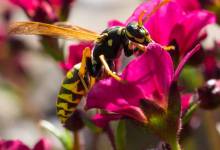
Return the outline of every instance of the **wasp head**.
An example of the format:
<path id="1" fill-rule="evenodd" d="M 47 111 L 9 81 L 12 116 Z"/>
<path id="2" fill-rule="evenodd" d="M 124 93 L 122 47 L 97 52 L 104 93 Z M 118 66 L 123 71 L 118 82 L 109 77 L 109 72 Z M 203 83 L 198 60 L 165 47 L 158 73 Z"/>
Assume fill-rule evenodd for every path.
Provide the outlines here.
<path id="1" fill-rule="evenodd" d="M 137 43 L 146 45 L 152 41 L 148 32 L 145 28 L 144 26 L 139 26 L 141 25 L 136 22 L 132 22 L 128 24 L 125 29 L 125 34 L 127 38 L 133 42 L 136 42 Z"/>

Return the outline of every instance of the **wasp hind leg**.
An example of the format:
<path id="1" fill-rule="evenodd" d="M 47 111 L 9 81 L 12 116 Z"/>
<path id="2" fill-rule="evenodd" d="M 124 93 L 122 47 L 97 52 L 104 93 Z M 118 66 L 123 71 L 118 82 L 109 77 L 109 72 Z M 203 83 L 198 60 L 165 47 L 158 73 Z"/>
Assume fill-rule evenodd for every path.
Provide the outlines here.
<path id="1" fill-rule="evenodd" d="M 78 74 L 79 77 L 83 85 L 86 92 L 86 94 L 89 90 L 89 89 L 84 79 L 85 76 L 87 71 L 86 70 L 86 60 L 91 57 L 91 49 L 88 47 L 87 47 L 83 50 L 83 54 L 81 63 L 80 68 Z"/>
<path id="2" fill-rule="evenodd" d="M 105 55 L 100 55 L 99 57 L 103 66 L 104 66 L 104 68 L 108 75 L 115 79 L 116 80 L 120 82 L 121 82 L 125 81 L 122 79 L 117 75 L 110 70 L 112 69 L 110 69 L 108 64 L 104 56 Z"/>

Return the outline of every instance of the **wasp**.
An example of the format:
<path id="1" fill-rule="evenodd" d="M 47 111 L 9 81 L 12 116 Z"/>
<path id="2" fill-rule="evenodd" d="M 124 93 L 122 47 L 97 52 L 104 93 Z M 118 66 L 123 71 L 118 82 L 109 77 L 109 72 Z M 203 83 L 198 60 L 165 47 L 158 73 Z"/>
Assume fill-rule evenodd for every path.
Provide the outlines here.
<path id="1" fill-rule="evenodd" d="M 119 57 L 123 48 L 125 56 L 130 57 L 134 52 L 134 47 L 142 51 L 146 51 L 146 46 L 153 41 L 150 36 L 148 31 L 142 24 L 156 11 L 163 5 L 171 0 L 162 0 L 147 16 L 145 11 L 142 12 L 139 17 L 137 22 L 130 22 L 127 26 L 123 27 L 119 26 L 112 27 L 105 30 L 100 34 L 78 26 L 71 26 L 58 23 L 53 25 L 37 22 L 18 22 L 11 24 L 10 28 L 9 33 L 16 34 L 35 35 L 39 35 L 48 36 L 66 39 L 74 39 L 88 41 L 94 41 L 94 47 L 92 50 L 88 47 L 83 50 L 83 54 L 81 63 L 76 65 L 67 73 L 60 90 L 58 95 L 58 99 L 56 104 L 57 110 L 57 114 L 61 122 L 65 124 L 74 112 L 76 108 L 82 97 L 86 95 L 86 94 L 93 85 L 95 81 L 103 72 L 103 70 L 110 76 L 120 82 L 124 81 L 113 71 L 114 65 L 114 60 Z"/>

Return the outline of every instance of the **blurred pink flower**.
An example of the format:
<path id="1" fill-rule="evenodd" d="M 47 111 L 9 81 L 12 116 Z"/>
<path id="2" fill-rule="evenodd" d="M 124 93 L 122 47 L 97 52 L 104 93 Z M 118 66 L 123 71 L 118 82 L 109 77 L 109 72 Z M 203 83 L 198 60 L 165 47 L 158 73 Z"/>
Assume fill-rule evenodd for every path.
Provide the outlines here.
<path id="1" fill-rule="evenodd" d="M 174 68 L 172 60 L 168 52 L 163 49 L 160 45 L 155 43 L 152 43 L 147 46 L 148 51 L 139 57 L 138 57 L 129 63 L 122 73 L 121 77 L 128 82 L 126 83 L 120 83 L 111 78 L 99 81 L 91 90 L 87 97 L 86 109 L 96 108 L 101 109 L 111 113 L 110 116 L 108 114 L 95 116 L 94 120 L 100 124 L 100 120 L 108 121 L 112 119 L 117 119 L 121 117 L 126 116 L 144 123 L 146 123 L 147 119 L 144 113 L 140 107 L 140 100 L 143 99 L 147 101 L 151 101 L 158 105 L 162 109 L 166 110 L 168 105 L 168 97 L 171 84 L 174 81 L 176 81 L 183 67 L 186 62 L 195 52 L 199 50 L 200 46 L 196 46 L 182 61 L 177 68 L 174 74 Z"/>
<path id="2" fill-rule="evenodd" d="M 31 20 L 36 21 L 44 22 L 48 23 L 52 23 L 56 21 L 60 20 L 64 21 L 68 15 L 71 4 L 74 0 L 9 0 L 9 1 L 18 6 L 22 8 L 30 18 Z"/>
<path id="3" fill-rule="evenodd" d="M 209 110 L 218 108 L 220 105 L 220 80 L 215 79 L 211 79 L 207 81 L 203 86 L 198 89 L 199 103 L 200 101 L 199 105 L 201 108 Z"/>
<path id="4" fill-rule="evenodd" d="M 201 6 L 198 0 L 176 0 L 177 3 L 181 5 L 181 7 L 185 10 L 183 11 L 189 12 L 190 11 L 197 10 L 201 9 Z"/>
<path id="5" fill-rule="evenodd" d="M 81 62 L 82 56 L 82 55 L 84 48 L 88 47 L 92 48 L 93 44 L 91 43 L 81 42 L 77 44 L 73 44 L 69 46 L 67 59 L 61 62 L 60 63 L 60 64 L 64 71 L 68 71 L 69 70 L 76 64 L 80 62 Z"/>
<path id="6" fill-rule="evenodd" d="M 38 144 L 37 142 L 33 149 L 30 148 L 21 142 L 22 141 L 16 140 L 0 140 L 0 149 L 3 150 L 51 150 L 51 147 L 49 141 L 45 139 L 40 139 L 42 140 L 38 141 Z"/>
<path id="7" fill-rule="evenodd" d="M 193 95 L 194 94 L 188 93 L 181 95 L 181 108 L 182 112 L 186 112 L 188 108 L 189 108 L 191 103 L 191 99 Z"/>
<path id="8" fill-rule="evenodd" d="M 46 22 L 50 23 L 56 21 L 57 19 L 57 17 L 51 5 L 48 1 L 44 0 L 8 0 L 10 1 L 14 4 L 22 8 L 31 19 L 31 20 L 35 21 Z"/>
<path id="9" fill-rule="evenodd" d="M 178 0 L 176 1 L 172 1 L 167 4 L 163 6 L 156 12 L 143 24 L 149 32 L 151 36 L 154 41 L 163 45 L 167 45 L 174 44 L 176 47 L 176 51 L 178 51 L 180 56 L 182 57 L 200 41 L 205 36 L 200 36 L 200 31 L 207 25 L 215 22 L 215 15 L 212 13 L 201 9 L 200 10 L 195 1 L 192 2 L 196 4 L 190 4 L 190 6 L 194 6 L 192 11 L 186 12 L 185 9 L 189 7 L 187 2 L 189 1 Z M 115 26 L 124 26 L 130 22 L 137 21 L 140 14 L 145 10 L 149 12 L 162 0 L 156 0 L 152 1 L 142 2 L 124 24 L 119 21 L 115 20 L 110 21 L 108 25 Z"/>
<path id="10" fill-rule="evenodd" d="M 1 24 L 0 26 L 0 45 L 4 44 L 5 41 L 7 37 L 7 34 L 5 29 Z"/>
<path id="11" fill-rule="evenodd" d="M 207 79 L 214 78 L 216 78 L 218 76 L 217 71 L 219 69 L 217 63 L 217 61 L 214 55 L 211 55 L 207 54 L 203 62 L 204 73 Z"/>

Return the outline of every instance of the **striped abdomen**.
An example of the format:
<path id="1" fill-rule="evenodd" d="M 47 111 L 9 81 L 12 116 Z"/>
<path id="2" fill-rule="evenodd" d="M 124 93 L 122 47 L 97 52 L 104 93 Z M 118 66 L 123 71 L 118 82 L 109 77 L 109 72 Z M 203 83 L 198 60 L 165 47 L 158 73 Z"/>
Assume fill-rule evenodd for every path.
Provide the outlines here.
<path id="1" fill-rule="evenodd" d="M 59 92 L 57 101 L 56 105 L 57 109 L 57 115 L 62 123 L 64 124 L 67 120 L 75 111 L 77 106 L 81 100 L 81 99 L 86 93 L 82 83 L 78 75 L 78 70 L 77 66 L 74 66 L 74 68 L 68 72 L 63 82 Z"/>

